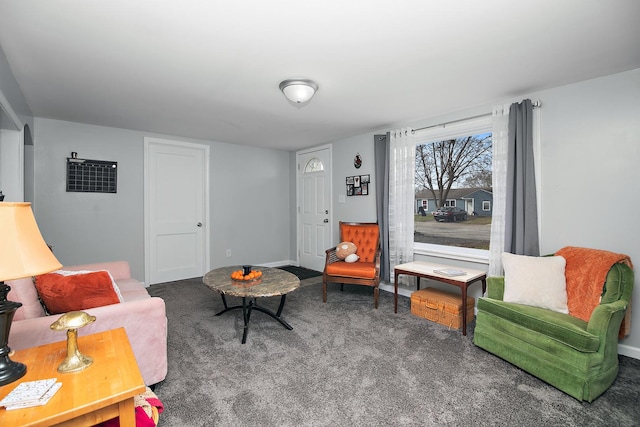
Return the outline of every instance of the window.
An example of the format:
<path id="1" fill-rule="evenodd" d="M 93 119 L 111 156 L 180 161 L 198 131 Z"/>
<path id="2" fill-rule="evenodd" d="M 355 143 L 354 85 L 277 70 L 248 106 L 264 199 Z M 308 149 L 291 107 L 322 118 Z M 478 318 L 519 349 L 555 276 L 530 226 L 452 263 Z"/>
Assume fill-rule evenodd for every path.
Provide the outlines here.
<path id="1" fill-rule="evenodd" d="M 307 174 L 305 173 L 319 172 L 324 170 L 324 166 L 321 160 L 317 158 L 313 158 L 309 160 L 305 166 L 304 173 Z"/>
<path id="2" fill-rule="evenodd" d="M 416 252 L 437 250 L 450 252 L 451 247 L 488 251 L 491 225 L 492 187 L 492 151 L 491 116 L 482 117 L 438 126 L 416 131 L 416 169 L 415 198 L 422 200 L 424 206 L 431 206 L 433 213 L 425 216 L 416 212 L 414 240 Z"/>

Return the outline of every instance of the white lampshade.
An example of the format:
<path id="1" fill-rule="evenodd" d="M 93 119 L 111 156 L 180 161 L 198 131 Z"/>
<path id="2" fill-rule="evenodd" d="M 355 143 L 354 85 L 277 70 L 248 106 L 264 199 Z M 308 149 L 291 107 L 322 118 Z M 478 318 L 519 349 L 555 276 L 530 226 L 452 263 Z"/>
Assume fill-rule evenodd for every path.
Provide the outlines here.
<path id="1" fill-rule="evenodd" d="M 310 100 L 318 89 L 318 85 L 313 81 L 306 79 L 289 79 L 280 83 L 280 89 L 288 100 L 297 104 L 304 104 Z"/>
<path id="2" fill-rule="evenodd" d="M 39 275 L 56 270 L 62 267 L 44 240 L 40 232 L 31 209 L 31 204 L 24 202 L 0 202 L 0 281 L 5 281 Z"/>

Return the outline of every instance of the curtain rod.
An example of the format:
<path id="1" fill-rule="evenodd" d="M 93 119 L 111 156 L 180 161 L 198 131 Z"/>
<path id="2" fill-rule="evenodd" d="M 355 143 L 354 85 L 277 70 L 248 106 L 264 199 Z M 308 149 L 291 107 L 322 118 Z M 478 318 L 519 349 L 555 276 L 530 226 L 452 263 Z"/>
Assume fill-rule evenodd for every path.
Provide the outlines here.
<path id="1" fill-rule="evenodd" d="M 457 120 L 455 120 L 435 125 L 428 126 L 412 130 L 412 133 L 423 130 L 442 126 L 443 128 L 447 125 L 474 119 L 484 117 L 491 116 L 493 113 L 486 113 L 482 114 Z M 542 103 L 538 100 L 532 102 L 532 108 L 540 108 Z"/>

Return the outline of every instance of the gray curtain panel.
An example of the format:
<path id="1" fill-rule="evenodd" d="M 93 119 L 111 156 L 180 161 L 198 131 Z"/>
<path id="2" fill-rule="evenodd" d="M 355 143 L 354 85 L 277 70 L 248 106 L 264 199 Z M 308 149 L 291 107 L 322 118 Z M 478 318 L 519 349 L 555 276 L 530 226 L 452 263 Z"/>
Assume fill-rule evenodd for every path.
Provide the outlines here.
<path id="1" fill-rule="evenodd" d="M 510 108 L 509 115 L 507 176 L 505 230 L 505 251 L 520 255 L 539 256 L 539 245 L 536 191 L 533 151 L 533 134 L 532 129 L 533 109 L 531 100 L 527 99 L 519 103 L 513 103 Z"/>
<path id="2" fill-rule="evenodd" d="M 380 229 L 381 251 L 381 279 L 390 281 L 389 244 L 389 151 L 390 137 L 388 132 L 386 135 L 374 135 L 375 172 L 376 180 L 376 200 L 377 220 Z"/>

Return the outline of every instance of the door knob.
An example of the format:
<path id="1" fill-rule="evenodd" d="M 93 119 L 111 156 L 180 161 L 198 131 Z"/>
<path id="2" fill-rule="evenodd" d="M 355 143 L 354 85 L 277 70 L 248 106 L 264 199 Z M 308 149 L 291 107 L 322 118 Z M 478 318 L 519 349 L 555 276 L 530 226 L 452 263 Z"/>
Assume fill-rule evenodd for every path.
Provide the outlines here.
<path id="1" fill-rule="evenodd" d="M 329 213 L 328 210 L 325 210 L 325 214 L 328 214 Z"/>
<path id="2" fill-rule="evenodd" d="M 322 222 L 327 223 L 330 221 L 328 219 L 323 219 L 325 220 Z"/>
<path id="3" fill-rule="evenodd" d="M 197 225 L 197 227 L 202 227 L 202 223 L 200 222 L 198 222 Z"/>

